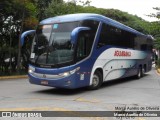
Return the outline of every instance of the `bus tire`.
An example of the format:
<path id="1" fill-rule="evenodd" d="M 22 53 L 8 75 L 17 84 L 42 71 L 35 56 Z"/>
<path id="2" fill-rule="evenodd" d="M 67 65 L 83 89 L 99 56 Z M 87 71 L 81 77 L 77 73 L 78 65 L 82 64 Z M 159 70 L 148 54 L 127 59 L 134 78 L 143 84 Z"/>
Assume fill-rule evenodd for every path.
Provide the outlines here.
<path id="1" fill-rule="evenodd" d="M 139 67 L 138 70 L 136 77 L 135 75 L 136 79 L 140 79 L 143 75 L 142 74 L 142 69 L 143 68 Z"/>
<path id="2" fill-rule="evenodd" d="M 96 72 L 95 70 L 95 72 L 92 79 L 92 85 L 89 86 L 90 91 L 91 90 L 95 90 L 99 88 L 102 84 L 103 81 L 101 72 L 97 70 Z"/>
<path id="3" fill-rule="evenodd" d="M 140 77 L 143 77 L 145 73 L 145 68 L 143 66 L 142 71 L 142 76 Z"/>

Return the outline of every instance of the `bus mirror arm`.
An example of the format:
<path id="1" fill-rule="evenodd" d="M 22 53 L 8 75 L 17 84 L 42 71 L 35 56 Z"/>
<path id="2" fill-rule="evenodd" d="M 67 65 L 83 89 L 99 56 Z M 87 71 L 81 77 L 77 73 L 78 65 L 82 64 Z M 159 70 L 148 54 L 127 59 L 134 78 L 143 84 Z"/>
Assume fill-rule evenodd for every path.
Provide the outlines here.
<path id="1" fill-rule="evenodd" d="M 25 45 L 24 44 L 25 37 L 30 34 L 35 33 L 35 30 L 28 30 L 30 31 L 26 31 L 22 33 L 20 40 L 21 46 Z"/>
<path id="2" fill-rule="evenodd" d="M 78 34 L 82 31 L 90 30 L 90 28 L 88 27 L 78 27 L 74 29 L 73 30 L 71 33 L 71 43 L 74 44 L 76 43 L 78 36 Z"/>

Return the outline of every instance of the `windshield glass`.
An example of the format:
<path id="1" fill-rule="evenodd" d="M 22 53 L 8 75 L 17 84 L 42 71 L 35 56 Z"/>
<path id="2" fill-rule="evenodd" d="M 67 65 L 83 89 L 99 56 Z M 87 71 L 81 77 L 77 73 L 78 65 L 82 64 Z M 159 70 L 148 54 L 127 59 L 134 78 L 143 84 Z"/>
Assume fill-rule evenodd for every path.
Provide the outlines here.
<path id="1" fill-rule="evenodd" d="M 41 65 L 56 65 L 60 64 L 69 63 L 73 61 L 74 54 L 73 53 L 73 49 L 74 49 L 71 43 L 71 34 L 72 30 L 78 26 L 78 22 L 74 22 L 70 23 L 59 23 L 51 25 L 42 25 L 38 26 L 36 33 L 36 36 L 33 42 L 32 48 L 31 59 L 30 59 L 33 63 Z"/>

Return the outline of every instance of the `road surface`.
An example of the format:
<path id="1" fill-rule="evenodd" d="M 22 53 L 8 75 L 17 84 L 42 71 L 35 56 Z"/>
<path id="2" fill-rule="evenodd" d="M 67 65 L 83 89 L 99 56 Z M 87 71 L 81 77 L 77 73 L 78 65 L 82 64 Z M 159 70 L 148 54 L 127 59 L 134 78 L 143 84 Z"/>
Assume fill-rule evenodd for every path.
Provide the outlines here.
<path id="1" fill-rule="evenodd" d="M 92 91 L 84 88 L 72 90 L 60 89 L 49 87 L 34 85 L 30 84 L 27 79 L 0 80 L 0 111 L 115 111 L 116 107 L 121 108 L 126 107 L 139 109 L 143 107 L 144 108 L 152 109 L 160 107 L 160 76 L 156 72 L 154 68 L 153 70 L 145 75 L 144 77 L 138 80 L 133 78 L 120 79 L 104 83 L 100 89 Z M 129 118 L 102 117 L 76 117 L 76 119 L 96 120 L 110 120 L 127 119 Z M 154 117 L 155 118 L 147 117 L 137 117 L 133 120 L 159 120 L 160 118 Z M 75 117 L 68 118 L 64 117 L 63 120 L 75 120 Z M 58 120 L 63 118 L 54 117 L 54 120 L 58 119 Z M 35 118 L 36 120 L 43 118 Z M 51 119 L 49 118 L 45 118 L 46 120 Z M 21 118 L 15 118 L 18 120 Z"/>

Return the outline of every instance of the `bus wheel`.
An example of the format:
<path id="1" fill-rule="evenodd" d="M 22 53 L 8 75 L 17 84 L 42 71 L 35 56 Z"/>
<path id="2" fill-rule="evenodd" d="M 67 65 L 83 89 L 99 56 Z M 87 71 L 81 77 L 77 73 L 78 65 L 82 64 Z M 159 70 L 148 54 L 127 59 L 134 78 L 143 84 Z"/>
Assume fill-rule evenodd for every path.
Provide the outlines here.
<path id="1" fill-rule="evenodd" d="M 96 71 L 93 76 L 92 81 L 92 85 L 90 86 L 89 87 L 90 90 L 94 90 L 98 89 L 101 85 L 103 81 L 102 80 L 102 76 L 101 72 L 97 71 Z"/>
<path id="2" fill-rule="evenodd" d="M 142 71 L 142 76 L 140 77 L 143 77 L 145 73 L 145 68 L 143 66 Z"/>
<path id="3" fill-rule="evenodd" d="M 143 68 L 139 67 L 136 77 L 138 79 L 139 79 L 143 76 L 142 73 L 142 69 Z"/>

